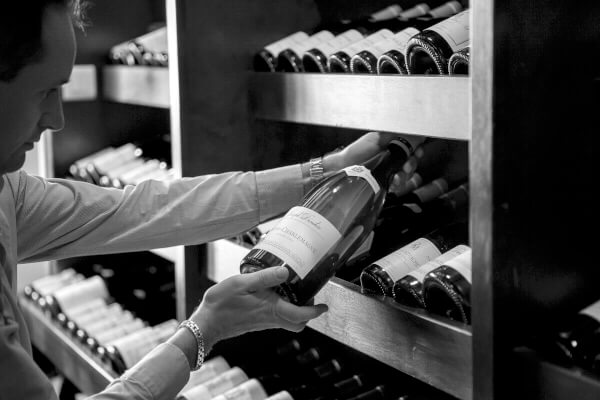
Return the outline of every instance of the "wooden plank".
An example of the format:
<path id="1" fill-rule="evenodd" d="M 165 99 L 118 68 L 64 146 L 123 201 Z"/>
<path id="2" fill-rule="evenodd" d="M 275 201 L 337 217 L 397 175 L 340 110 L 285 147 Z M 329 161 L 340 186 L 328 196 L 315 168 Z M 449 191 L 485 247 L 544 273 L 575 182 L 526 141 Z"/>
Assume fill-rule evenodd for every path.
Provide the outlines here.
<path id="1" fill-rule="evenodd" d="M 378 130 L 452 139 L 469 140 L 470 136 L 470 77 L 418 76 L 386 76 L 335 74 L 251 73 L 249 77 L 250 81 L 250 103 L 254 116 L 264 119 L 366 130 Z"/>
<path id="2" fill-rule="evenodd" d="M 468 326 L 432 316 L 424 312 L 396 305 L 392 300 L 362 294 L 359 287 L 334 277 L 316 296 L 315 302 L 328 304 L 330 310 L 320 317 L 309 322 L 308 326 L 322 333 L 424 382 L 461 399 L 472 399 L 471 331 Z"/>
<path id="3" fill-rule="evenodd" d="M 169 98 L 169 73 L 168 68 L 141 66 L 120 66 L 107 66 L 103 68 L 103 94 L 105 99 L 117 102 L 131 104 L 149 106 L 161 108 L 169 108 L 170 103 Z"/>
<path id="4" fill-rule="evenodd" d="M 106 370 L 102 364 L 72 340 L 70 336 L 65 332 L 45 314 L 29 301 L 22 298 L 20 302 L 30 333 L 33 345 L 43 353 L 56 367 L 60 372 L 72 382 L 78 389 L 87 394 L 94 394 L 104 389 L 117 375 Z"/>

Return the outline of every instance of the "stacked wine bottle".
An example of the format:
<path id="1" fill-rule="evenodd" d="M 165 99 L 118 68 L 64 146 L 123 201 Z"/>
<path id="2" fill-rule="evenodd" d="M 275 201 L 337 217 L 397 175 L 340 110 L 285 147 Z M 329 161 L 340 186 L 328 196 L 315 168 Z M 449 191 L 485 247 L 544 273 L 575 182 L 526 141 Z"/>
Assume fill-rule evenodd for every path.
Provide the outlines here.
<path id="1" fill-rule="evenodd" d="M 156 156 L 163 153 L 171 147 L 163 137 L 146 143 L 128 143 L 115 147 L 110 146 L 74 162 L 69 168 L 69 177 L 73 179 L 92 183 L 100 186 L 122 188 L 127 185 L 136 185 L 145 180 L 155 180 L 168 181 L 174 179 L 174 171 L 169 166 L 169 161 L 167 156 Z"/>
<path id="2" fill-rule="evenodd" d="M 459 1 L 449 1 L 432 9 L 428 3 L 420 3 L 404 11 L 399 5 L 393 5 L 363 18 L 320 26 L 310 33 L 299 31 L 267 45 L 255 54 L 253 63 L 255 71 L 262 72 L 362 73 L 373 74 L 436 74 L 467 75 L 470 54 L 469 39 L 469 12 Z"/>
<path id="3" fill-rule="evenodd" d="M 109 51 L 108 58 L 108 63 L 133 66 L 138 65 L 168 67 L 167 31 L 165 26 L 156 29 L 152 29 L 149 33 L 143 35 L 113 46 Z"/>
<path id="4" fill-rule="evenodd" d="M 96 275 L 86 278 L 69 267 L 57 274 L 35 280 L 24 288 L 23 295 L 43 311 L 51 320 L 69 334 L 73 342 L 80 346 L 107 368 L 112 370 L 119 375 L 135 364 L 155 347 L 173 334 L 177 328 L 178 322 L 173 319 L 151 326 L 126 309 L 112 298 L 102 277 Z"/>

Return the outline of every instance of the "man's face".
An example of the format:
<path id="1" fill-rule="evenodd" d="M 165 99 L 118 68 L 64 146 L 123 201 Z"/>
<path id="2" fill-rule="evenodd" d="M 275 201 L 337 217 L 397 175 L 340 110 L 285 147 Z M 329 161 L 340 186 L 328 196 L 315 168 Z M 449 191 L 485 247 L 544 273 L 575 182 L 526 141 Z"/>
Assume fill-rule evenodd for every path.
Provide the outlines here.
<path id="1" fill-rule="evenodd" d="M 0 174 L 15 171 L 22 167 L 25 160 L 25 152 L 33 148 L 33 143 L 38 141 L 43 131 L 47 129 L 58 130 L 63 129 L 64 121 L 59 87 L 68 80 L 73 66 L 75 54 L 75 38 L 69 14 L 63 8 L 52 6 L 45 11 L 42 29 L 42 47 L 43 51 L 41 60 L 37 61 L 22 68 L 16 78 L 9 82 L 0 81 Z"/>

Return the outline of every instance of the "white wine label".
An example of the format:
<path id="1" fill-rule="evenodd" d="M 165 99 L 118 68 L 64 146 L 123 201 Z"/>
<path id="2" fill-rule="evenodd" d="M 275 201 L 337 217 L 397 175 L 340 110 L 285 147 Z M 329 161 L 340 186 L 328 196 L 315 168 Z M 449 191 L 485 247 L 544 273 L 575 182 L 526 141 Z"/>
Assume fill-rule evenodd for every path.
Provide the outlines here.
<path id="1" fill-rule="evenodd" d="M 363 166 L 359 165 L 356 165 L 344 168 L 343 171 L 349 176 L 355 176 L 360 177 L 366 180 L 371 186 L 376 194 L 378 193 L 381 188 L 378 183 L 372 175 L 369 169 Z"/>
<path id="2" fill-rule="evenodd" d="M 271 229 L 264 239 L 257 244 L 255 248 L 267 251 L 278 257 L 291 267 L 302 280 L 325 255 L 341 238 L 341 234 L 334 225 L 321 215 L 314 211 L 304 207 L 296 206 L 291 209 L 275 227 Z"/>
<path id="3" fill-rule="evenodd" d="M 445 179 L 439 178 L 420 188 L 419 188 L 414 191 L 415 195 L 419 198 L 421 202 L 425 203 L 437 198 L 447 191 L 448 185 Z"/>
<path id="4" fill-rule="evenodd" d="M 397 33 L 390 38 L 378 42 L 374 44 L 371 48 L 367 49 L 369 51 L 377 58 L 389 51 L 394 50 L 400 51 L 404 56 L 405 54 L 406 46 L 410 38 L 419 33 L 419 30 L 415 28 L 407 28 Z"/>
<path id="5" fill-rule="evenodd" d="M 127 368 L 130 368 L 138 362 L 155 347 L 159 344 L 151 330 L 147 335 L 142 334 L 138 336 L 136 340 L 129 339 L 131 340 L 121 342 L 120 345 L 114 345 L 119 351 Z"/>
<path id="6" fill-rule="evenodd" d="M 461 3 L 457 1 L 450 1 L 430 11 L 429 14 L 434 18 L 440 18 L 449 17 L 463 10 Z"/>
<path id="7" fill-rule="evenodd" d="M 85 302 L 76 307 L 74 307 L 69 310 L 64 312 L 67 317 L 71 320 L 78 317 L 89 313 L 99 309 L 106 308 L 106 301 L 102 297 L 98 299 L 93 299 L 90 301 Z"/>
<path id="8" fill-rule="evenodd" d="M 267 398 L 267 395 L 264 389 L 260 383 L 257 379 L 250 379 L 231 389 L 218 396 L 214 397 L 213 400 L 263 400 Z"/>
<path id="9" fill-rule="evenodd" d="M 311 36 L 306 40 L 296 43 L 292 43 L 287 47 L 300 56 L 306 51 L 311 49 L 315 47 L 321 43 L 334 39 L 335 36 L 329 31 L 323 30 Z"/>
<path id="10" fill-rule="evenodd" d="M 455 52 L 469 45 L 469 37 L 470 15 L 469 10 L 466 10 L 441 22 L 427 29 L 437 33 L 446 41 L 451 48 L 453 52 Z"/>
<path id="11" fill-rule="evenodd" d="M 108 291 L 104 281 L 100 276 L 94 276 L 58 290 L 54 295 L 60 306 L 63 311 L 64 312 L 85 302 L 87 302 L 95 298 L 108 298 Z"/>
<path id="12" fill-rule="evenodd" d="M 333 39 L 327 42 L 321 43 L 314 47 L 316 49 L 323 53 L 327 57 L 339 50 L 351 44 L 363 39 L 363 35 L 356 30 L 352 29 L 345 32 L 337 36 Z"/>
<path id="13" fill-rule="evenodd" d="M 441 255 L 439 249 L 429 240 L 424 238 L 420 238 L 379 260 L 374 263 L 382 268 L 390 277 L 395 282 L 421 266 Z"/>
<path id="14" fill-rule="evenodd" d="M 62 279 L 54 281 L 42 286 L 37 292 L 42 296 L 44 296 L 52 294 L 58 290 L 82 281 L 84 280 L 83 275 L 77 273 L 76 275 Z"/>
<path id="15" fill-rule="evenodd" d="M 271 396 L 268 397 L 267 400 L 294 400 L 290 393 L 284 390 L 276 393 Z"/>
<path id="16" fill-rule="evenodd" d="M 467 282 L 472 283 L 472 263 L 471 265 L 472 251 L 468 250 L 446 262 L 445 265 L 451 267 L 462 275 L 467 281 Z"/>
<path id="17" fill-rule="evenodd" d="M 400 16 L 402 12 L 402 6 L 395 4 L 387 7 L 379 11 L 374 13 L 370 16 L 369 20 L 373 22 L 391 19 Z"/>
<path id="18" fill-rule="evenodd" d="M 422 283 L 426 274 L 450 260 L 459 255 L 469 250 L 471 247 L 464 245 L 459 245 L 444 253 L 438 257 L 423 265 L 409 274 Z"/>
<path id="19" fill-rule="evenodd" d="M 368 50 L 376 43 L 382 40 L 391 38 L 394 33 L 387 29 L 382 29 L 340 50 L 342 52 L 350 56 L 352 56 L 364 50 Z"/>
<path id="20" fill-rule="evenodd" d="M 264 47 L 266 50 L 276 57 L 280 52 L 296 44 L 306 41 L 309 37 L 308 33 L 302 32 L 297 32 L 293 34 L 285 37 Z"/>
<path id="21" fill-rule="evenodd" d="M 231 368 L 228 362 L 222 356 L 218 356 L 208 360 L 204 362 L 200 369 L 190 373 L 190 378 L 183 390 L 190 387 L 206 382 L 216 377 Z"/>
<path id="22" fill-rule="evenodd" d="M 107 343 L 111 341 L 142 329 L 146 326 L 144 322 L 138 318 L 135 320 L 107 331 L 103 332 L 99 334 L 95 337 L 98 343 L 103 344 Z"/>
<path id="23" fill-rule="evenodd" d="M 237 367 L 233 367 L 220 375 L 202 384 L 202 386 L 205 386 L 212 395 L 209 399 L 213 397 L 223 393 L 232 388 L 248 380 L 248 376 L 241 368 Z"/>
<path id="24" fill-rule="evenodd" d="M 414 7 L 403 12 L 398 17 L 404 20 L 405 20 L 418 17 L 423 16 L 429 12 L 430 11 L 430 7 L 425 3 L 420 3 L 415 6 Z"/>
<path id="25" fill-rule="evenodd" d="M 591 317 L 600 322 L 600 301 L 598 301 L 580 311 L 580 314 L 586 315 Z"/>

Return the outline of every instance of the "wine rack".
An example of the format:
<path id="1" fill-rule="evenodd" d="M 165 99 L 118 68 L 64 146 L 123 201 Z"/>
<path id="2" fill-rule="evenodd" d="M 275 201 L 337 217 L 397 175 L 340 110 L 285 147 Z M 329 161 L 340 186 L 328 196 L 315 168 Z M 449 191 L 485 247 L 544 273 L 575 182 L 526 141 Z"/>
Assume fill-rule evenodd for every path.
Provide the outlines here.
<path id="1" fill-rule="evenodd" d="M 251 73 L 249 77 L 249 100 L 253 115 L 257 118 L 272 120 L 366 130 L 379 130 L 458 140 L 469 140 L 469 93 L 470 81 L 468 77 L 414 76 L 407 77 L 340 74 L 327 74 Z"/>

